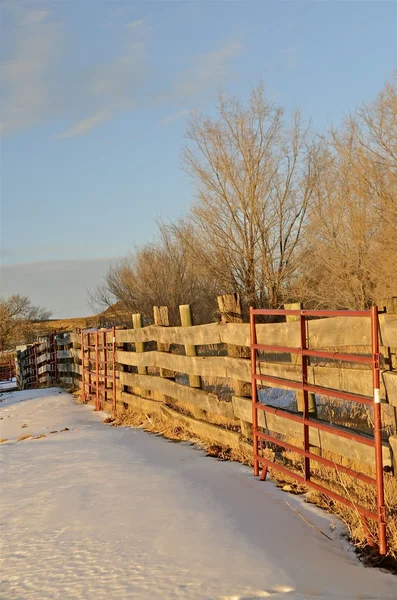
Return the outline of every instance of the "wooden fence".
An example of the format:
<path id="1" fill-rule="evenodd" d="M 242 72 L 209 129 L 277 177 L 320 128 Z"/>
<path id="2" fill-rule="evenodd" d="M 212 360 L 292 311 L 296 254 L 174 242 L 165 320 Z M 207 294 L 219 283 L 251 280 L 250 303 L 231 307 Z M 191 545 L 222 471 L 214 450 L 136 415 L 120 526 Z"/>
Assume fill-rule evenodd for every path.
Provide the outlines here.
<path id="1" fill-rule="evenodd" d="M 186 305 L 181 308 L 182 325 L 177 327 L 168 327 L 168 311 L 166 307 L 154 307 L 154 325 L 142 327 L 140 315 L 133 316 L 131 329 L 116 329 L 117 399 L 120 410 L 130 406 L 148 415 L 158 414 L 179 424 L 201 438 L 236 449 L 246 444 L 250 436 L 252 421 L 250 386 L 251 376 L 249 354 L 250 335 L 249 324 L 243 323 L 239 312 L 224 311 L 220 322 L 197 326 L 191 325 L 190 308 Z M 384 465 L 397 471 L 397 443 L 396 426 L 397 404 L 397 314 L 384 313 L 379 315 L 382 374 L 381 398 L 388 425 L 389 437 L 385 436 L 383 448 Z M 371 335 L 369 321 L 365 317 L 323 318 L 308 321 L 308 342 L 310 348 L 339 352 L 370 353 Z M 309 366 L 308 383 L 372 397 L 372 372 L 363 365 L 352 366 L 347 363 L 316 361 Z M 60 383 L 69 386 L 81 387 L 82 365 L 81 337 L 79 333 L 57 335 L 57 377 Z M 358 442 L 310 427 L 310 444 L 321 452 L 329 452 L 369 465 L 374 463 L 373 449 Z M 261 323 L 257 327 L 258 344 L 290 346 L 300 346 L 300 324 L 296 322 Z M 301 381 L 301 368 L 295 356 L 277 354 L 262 354 L 258 364 L 258 372 L 294 381 Z M 274 433 L 296 439 L 302 439 L 301 425 L 283 418 L 281 409 L 279 414 L 261 414 L 259 425 Z M 37 346 L 38 367 L 37 376 L 40 385 L 52 383 L 48 340 L 42 340 Z M 17 352 L 17 377 L 19 386 L 23 388 L 30 367 L 25 363 L 28 350 Z M 341 430 L 345 427 L 340 417 L 337 425 Z M 219 306 L 225 308 L 225 296 Z"/>

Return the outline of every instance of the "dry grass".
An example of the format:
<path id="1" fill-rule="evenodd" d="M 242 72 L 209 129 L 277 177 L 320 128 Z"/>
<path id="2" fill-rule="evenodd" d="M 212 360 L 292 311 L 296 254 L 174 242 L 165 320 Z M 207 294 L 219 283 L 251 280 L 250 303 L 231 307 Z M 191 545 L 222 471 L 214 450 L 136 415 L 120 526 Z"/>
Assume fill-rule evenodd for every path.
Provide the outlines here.
<path id="1" fill-rule="evenodd" d="M 17 437 L 17 441 L 21 441 L 32 438 L 32 436 L 28 434 L 24 434 L 26 435 L 23 435 L 18 438 Z"/>
<path id="2" fill-rule="evenodd" d="M 35 330 L 38 336 L 43 336 L 48 335 L 54 331 L 59 332 L 63 332 L 72 331 L 77 328 L 98 327 L 98 316 L 91 316 L 89 317 L 62 319 L 52 320 L 39 322 L 35 324 Z"/>
<path id="3" fill-rule="evenodd" d="M 8 439 L 4 438 L 0 438 L 0 443 L 3 443 L 8 441 Z"/>
<path id="4" fill-rule="evenodd" d="M 31 439 L 41 439 L 46 437 L 46 435 L 45 434 L 41 434 L 37 436 L 35 436 Z"/>

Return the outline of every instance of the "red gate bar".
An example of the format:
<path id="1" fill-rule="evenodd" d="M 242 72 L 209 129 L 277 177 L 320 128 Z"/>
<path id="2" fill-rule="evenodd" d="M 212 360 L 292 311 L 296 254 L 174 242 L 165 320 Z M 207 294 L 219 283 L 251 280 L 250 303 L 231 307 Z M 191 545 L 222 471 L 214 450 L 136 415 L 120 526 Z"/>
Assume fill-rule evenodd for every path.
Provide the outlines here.
<path id="1" fill-rule="evenodd" d="M 254 475 L 259 476 L 259 464 L 263 465 L 261 479 L 265 480 L 269 466 L 277 470 L 345 505 L 358 510 L 363 520 L 364 527 L 370 542 L 372 542 L 365 519 L 369 518 L 378 522 L 379 542 L 379 553 L 384 556 L 387 551 L 386 526 L 386 516 L 384 496 L 381 413 L 380 404 L 380 366 L 378 320 L 378 308 L 374 307 L 369 311 L 339 311 L 250 309 L 250 319 L 253 435 L 254 465 Z M 322 317 L 369 317 L 371 325 L 371 357 L 350 354 L 318 351 L 307 349 L 306 317 Z M 373 398 L 308 384 L 307 380 L 308 370 L 307 360 L 310 356 L 372 365 Z M 310 418 L 308 407 L 308 392 L 318 393 L 350 401 L 371 405 L 374 413 L 374 434 L 373 438 L 337 428 Z M 310 453 L 309 426 L 341 436 L 375 448 L 375 479 L 332 461 Z M 310 464 L 311 460 L 335 469 L 368 484 L 373 485 L 376 489 L 377 514 L 362 506 L 359 506 L 348 499 L 311 480 Z M 298 315 L 300 319 L 300 348 L 257 344 L 256 315 Z M 302 383 L 257 373 L 257 352 L 262 351 L 298 354 L 302 356 Z M 293 414 L 281 409 L 259 403 L 257 381 L 263 381 L 288 388 L 302 391 L 304 399 L 304 410 L 302 415 Z M 303 449 L 278 439 L 259 430 L 258 425 L 258 409 L 303 424 Z M 303 456 L 304 460 L 304 476 L 299 475 L 280 465 L 272 462 L 259 454 L 259 440 L 277 445 Z"/>

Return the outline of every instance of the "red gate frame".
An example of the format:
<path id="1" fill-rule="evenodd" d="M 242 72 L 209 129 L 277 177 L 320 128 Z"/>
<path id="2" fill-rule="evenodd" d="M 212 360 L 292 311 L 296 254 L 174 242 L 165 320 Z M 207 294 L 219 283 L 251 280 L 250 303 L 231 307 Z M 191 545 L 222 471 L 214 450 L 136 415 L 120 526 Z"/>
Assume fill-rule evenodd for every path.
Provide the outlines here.
<path id="1" fill-rule="evenodd" d="M 16 376 L 16 372 L 15 361 L 13 358 L 9 358 L 5 361 L 0 363 L 0 381 L 12 381 L 12 379 Z"/>
<path id="2" fill-rule="evenodd" d="M 95 399 L 95 410 L 102 410 L 102 404 L 101 391 L 103 391 L 103 396 L 104 404 L 108 404 L 108 392 L 112 390 L 112 409 L 116 413 L 116 346 L 115 327 L 110 329 L 92 330 L 81 330 L 82 384 L 82 400 L 85 402 L 91 399 Z M 107 334 L 112 333 L 112 338 L 110 342 L 107 341 Z M 100 360 L 99 354 L 102 350 L 104 354 L 104 360 Z M 107 384 L 110 379 L 113 385 L 109 389 Z M 111 375 L 108 374 L 110 364 L 111 366 Z M 109 353 L 111 353 L 111 360 L 108 360 Z M 94 343 L 92 343 L 92 336 L 94 336 Z M 94 356 L 92 357 L 91 351 L 94 351 Z M 86 381 L 86 373 L 89 377 Z M 96 377 L 93 382 L 93 375 Z M 94 365 L 93 369 L 90 365 Z"/>
<path id="3" fill-rule="evenodd" d="M 55 332 L 49 335 L 49 345 L 50 367 L 50 377 L 54 383 L 58 381 L 58 360 L 57 353 L 58 349 L 57 342 L 57 336 Z"/>
<path id="4" fill-rule="evenodd" d="M 36 342 L 27 348 L 26 365 L 26 370 L 28 374 L 25 379 L 25 386 L 28 388 L 39 388 L 39 383 L 38 360 L 37 344 Z"/>
<path id="5" fill-rule="evenodd" d="M 380 368 L 378 306 L 366 311 L 337 311 L 282 309 L 275 310 L 250 308 L 250 338 L 251 360 L 253 440 L 254 462 L 254 475 L 259 476 L 259 465 L 263 464 L 261 480 L 265 480 L 269 467 L 279 471 L 347 506 L 358 510 L 363 521 L 369 543 L 374 544 L 366 522 L 366 517 L 378 522 L 379 542 L 379 553 L 384 556 L 387 552 L 386 516 L 384 493 L 381 410 L 380 403 Z M 371 356 L 318 351 L 309 349 L 307 345 L 306 317 L 335 317 L 369 317 L 371 324 Z M 344 431 L 309 417 L 308 392 L 318 393 L 372 406 L 374 419 L 374 439 Z M 373 398 L 308 384 L 308 357 L 316 357 L 368 364 L 372 367 Z M 374 448 L 375 452 L 375 479 L 327 459 L 311 453 L 309 442 L 309 427 L 335 434 L 350 440 L 354 440 Z M 377 514 L 312 481 L 311 482 L 310 460 L 338 470 L 376 487 Z M 300 319 L 300 347 L 285 347 L 257 343 L 255 316 L 277 316 L 297 315 Z M 297 382 L 257 373 L 257 352 L 261 350 L 297 354 L 302 356 L 302 382 Z M 304 399 L 304 410 L 302 416 L 259 403 L 257 381 L 264 381 L 272 384 L 302 391 Z M 259 430 L 258 425 L 258 409 L 303 424 L 303 449 L 280 440 Z M 270 442 L 296 453 L 304 457 L 304 476 L 299 475 L 282 466 L 267 459 L 259 454 L 259 440 Z"/>

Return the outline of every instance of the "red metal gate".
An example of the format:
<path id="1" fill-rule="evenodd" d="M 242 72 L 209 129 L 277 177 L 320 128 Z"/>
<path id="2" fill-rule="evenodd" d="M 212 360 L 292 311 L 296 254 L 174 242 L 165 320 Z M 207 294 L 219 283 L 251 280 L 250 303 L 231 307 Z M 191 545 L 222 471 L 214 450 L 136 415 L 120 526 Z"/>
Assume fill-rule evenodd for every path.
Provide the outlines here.
<path id="1" fill-rule="evenodd" d="M 39 388 L 39 375 L 38 358 L 38 354 L 37 343 L 34 343 L 32 346 L 28 347 L 26 356 L 25 361 L 25 366 L 24 383 L 26 388 Z"/>
<path id="2" fill-rule="evenodd" d="M 57 350 L 58 352 L 56 334 L 52 333 L 49 337 L 49 342 L 50 372 L 50 377 L 53 382 L 58 381 L 58 365 Z"/>
<path id="3" fill-rule="evenodd" d="M 16 376 L 15 361 L 14 357 L 6 356 L 4 358 L 0 356 L 0 381 L 11 381 Z"/>
<path id="4" fill-rule="evenodd" d="M 83 330 L 81 333 L 82 379 L 82 401 L 95 400 L 95 410 L 102 410 L 102 405 L 111 402 L 113 410 L 116 413 L 116 348 L 115 327 L 104 330 Z M 111 395 L 111 400 L 109 400 L 109 392 Z"/>
<path id="5" fill-rule="evenodd" d="M 387 551 L 385 503 L 384 498 L 381 410 L 380 405 L 380 367 L 378 317 L 378 307 L 373 307 L 367 311 L 278 310 L 258 309 L 250 309 L 252 400 L 254 461 L 254 475 L 259 476 L 259 465 L 262 465 L 261 479 L 265 480 L 269 466 L 345 505 L 359 511 L 370 543 L 372 541 L 366 522 L 367 517 L 377 522 L 379 535 L 379 553 L 384 556 Z M 371 330 L 372 351 L 371 356 L 318 351 L 309 349 L 307 342 L 307 317 L 368 317 Z M 308 384 L 308 357 L 313 357 L 353 362 L 370 365 L 372 369 L 373 398 Z M 373 439 L 340 429 L 310 418 L 308 396 L 311 392 L 369 405 L 373 408 L 374 434 Z M 374 448 L 375 470 L 375 479 L 310 452 L 309 439 L 309 427 L 329 432 L 342 437 L 362 443 Z M 376 488 L 377 513 L 371 511 L 311 480 L 310 460 L 312 460 L 354 477 Z M 256 319 L 258 315 L 275 316 L 297 315 L 300 319 L 300 347 L 283 347 L 257 343 Z M 258 351 L 282 352 L 300 355 L 302 359 L 302 382 L 297 382 L 257 373 L 257 355 Z M 304 400 L 304 410 L 302 415 L 295 414 L 258 402 L 258 381 L 263 381 L 275 387 L 280 386 L 302 391 Z M 303 449 L 287 443 L 260 430 L 258 426 L 258 410 L 274 414 L 302 424 Z M 296 453 L 304 458 L 304 476 L 300 475 L 260 455 L 259 450 L 260 441 L 269 442 Z"/>

